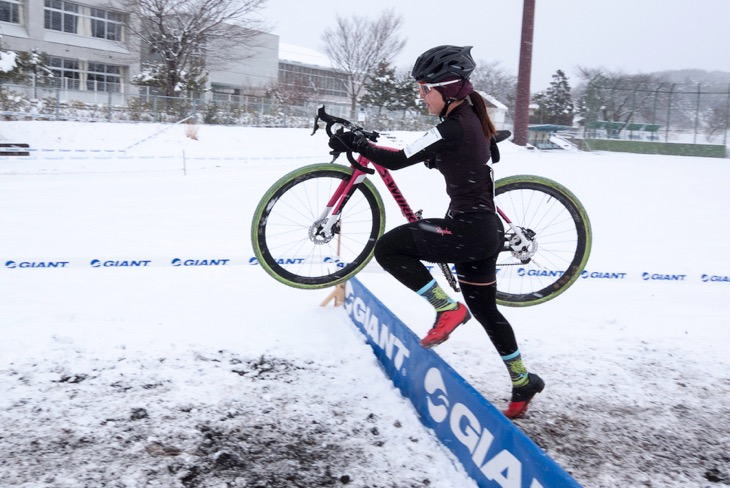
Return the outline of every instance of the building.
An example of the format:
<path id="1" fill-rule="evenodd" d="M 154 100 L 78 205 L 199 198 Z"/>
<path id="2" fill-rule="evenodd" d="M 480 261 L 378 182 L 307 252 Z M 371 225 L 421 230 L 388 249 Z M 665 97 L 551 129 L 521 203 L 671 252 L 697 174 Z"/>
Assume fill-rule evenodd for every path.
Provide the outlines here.
<path id="1" fill-rule="evenodd" d="M 314 102 L 327 105 L 330 113 L 340 115 L 335 109 L 344 106 L 349 113 L 348 76 L 344 73 L 334 68 L 328 58 L 321 53 L 305 48 L 288 44 L 279 44 L 279 70 L 278 77 L 279 89 L 288 94 L 297 94 L 300 102 Z"/>
<path id="2" fill-rule="evenodd" d="M 34 87 L 33 99 L 57 95 L 64 100 L 123 104 L 127 96 L 135 96 L 148 91 L 129 82 L 141 72 L 145 61 L 150 59 L 150 53 L 141 52 L 139 40 L 127 30 L 128 14 L 111 9 L 109 0 L 0 0 L 0 31 L 3 49 L 19 52 L 36 51 L 45 55 L 47 65 L 55 75 L 41 87 Z M 328 59 L 319 53 L 289 45 L 280 45 L 278 36 L 259 32 L 239 54 L 233 52 L 225 65 L 209 67 L 208 86 L 204 97 L 218 102 L 239 102 L 246 97 L 261 97 L 275 88 L 298 96 L 300 100 L 334 104 L 347 104 L 347 76 L 334 69 Z"/>
<path id="3" fill-rule="evenodd" d="M 128 80 L 139 72 L 139 45 L 128 34 L 124 25 L 126 14 L 108 9 L 106 0 L 84 0 L 84 4 L 60 0 L 0 0 L 0 32 L 3 48 L 18 51 L 32 52 L 36 50 L 45 54 L 46 64 L 55 75 L 50 82 L 52 88 L 82 92 L 101 92 L 115 94 L 124 94 L 130 90 Z"/>
<path id="4" fill-rule="evenodd" d="M 263 97 L 266 91 L 277 85 L 279 40 L 278 36 L 266 33 L 258 33 L 251 41 L 249 45 L 238 56 L 234 54 L 225 66 L 221 66 L 210 70 L 209 75 L 208 88 L 214 100 L 221 102 L 237 100 L 241 96 Z"/>
<path id="5" fill-rule="evenodd" d="M 506 119 L 508 111 L 508 107 L 497 100 L 497 99 L 483 91 L 477 91 L 485 101 L 490 119 L 497 129 L 503 129 L 506 125 Z"/>

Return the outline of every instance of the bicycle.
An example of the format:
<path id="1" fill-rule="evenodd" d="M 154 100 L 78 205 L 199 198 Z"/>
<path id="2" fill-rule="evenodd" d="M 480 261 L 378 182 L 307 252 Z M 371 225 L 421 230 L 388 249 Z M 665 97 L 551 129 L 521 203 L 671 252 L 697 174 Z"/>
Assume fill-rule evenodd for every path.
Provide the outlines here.
<path id="1" fill-rule="evenodd" d="M 333 163 L 340 154 L 335 154 L 331 162 L 304 166 L 283 176 L 265 192 L 254 213 L 251 231 L 253 249 L 258 262 L 269 275 L 289 286 L 305 289 L 317 289 L 340 284 L 360 272 L 372 258 L 376 241 L 383 234 L 385 226 L 385 207 L 379 192 L 367 176 L 377 172 L 407 220 L 412 222 L 421 218 L 420 211 L 414 212 L 398 187 L 390 171 L 361 156 L 356 159 L 348 152 L 349 167 Z M 526 306 L 539 304 L 558 296 L 575 282 L 584 268 L 590 255 L 592 234 L 587 212 L 574 194 L 555 181 L 537 175 L 518 175 L 496 180 L 495 185 L 495 201 L 498 213 L 505 225 L 505 242 L 498 262 L 497 285 L 497 303 L 508 306 Z M 319 122 L 323 120 L 328 137 L 333 135 L 333 129 L 356 131 L 375 143 L 380 134 L 366 130 L 345 119 L 329 115 L 321 105 L 315 117 L 313 135 L 320 129 Z M 458 283 L 447 263 L 440 267 L 454 291 L 459 291 Z M 511 136 L 508 131 L 500 131 L 498 141 Z"/>

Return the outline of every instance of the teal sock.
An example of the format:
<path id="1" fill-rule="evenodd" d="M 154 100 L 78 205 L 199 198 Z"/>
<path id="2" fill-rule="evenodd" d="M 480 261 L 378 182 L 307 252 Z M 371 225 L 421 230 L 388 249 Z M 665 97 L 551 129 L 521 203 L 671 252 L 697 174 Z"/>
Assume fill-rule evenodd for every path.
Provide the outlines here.
<path id="1" fill-rule="evenodd" d="M 445 291 L 440 286 L 434 278 L 433 280 L 416 292 L 425 298 L 436 310 L 438 312 L 457 309 L 458 303 L 447 295 Z"/>
<path id="2" fill-rule="evenodd" d="M 527 370 L 523 363 L 519 349 L 516 352 L 507 356 L 502 356 L 502 359 L 507 367 L 513 387 L 518 388 L 526 385 L 529 380 Z"/>

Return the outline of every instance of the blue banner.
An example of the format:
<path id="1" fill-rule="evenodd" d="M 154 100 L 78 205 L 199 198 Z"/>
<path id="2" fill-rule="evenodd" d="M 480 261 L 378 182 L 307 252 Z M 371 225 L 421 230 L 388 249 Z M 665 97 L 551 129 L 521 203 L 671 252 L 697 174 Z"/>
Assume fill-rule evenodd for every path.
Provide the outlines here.
<path id="1" fill-rule="evenodd" d="M 439 356 L 433 351 L 422 348 L 416 335 L 386 307 L 358 280 L 354 278 L 347 282 L 345 308 L 351 319 L 366 337 L 387 374 L 401 393 L 412 402 L 425 426 L 433 430 L 441 442 L 453 452 L 480 487 L 528 488 L 553 487 L 568 488 L 581 486 L 497 409 L 486 400 Z"/>

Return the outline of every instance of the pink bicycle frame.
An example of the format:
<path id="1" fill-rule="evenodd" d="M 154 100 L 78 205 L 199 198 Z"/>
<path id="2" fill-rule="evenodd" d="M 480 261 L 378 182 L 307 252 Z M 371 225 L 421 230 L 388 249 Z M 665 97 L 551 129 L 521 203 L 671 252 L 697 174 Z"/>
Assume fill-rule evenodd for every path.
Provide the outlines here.
<path id="1" fill-rule="evenodd" d="M 343 207 L 349 199 L 357 185 L 361 183 L 367 175 L 364 171 L 354 167 L 354 172 L 351 178 L 342 181 L 328 203 L 322 218 L 328 215 L 336 217 L 325 225 L 325 232 L 329 232 L 332 226 L 336 222 Z M 363 156 L 359 156 L 357 162 L 364 167 L 372 164 L 408 222 L 415 222 L 421 218 L 413 211 L 388 169 L 376 164 Z M 498 206 L 495 210 L 520 240 L 509 244 L 514 249 L 521 247 L 521 242 L 528 242 L 520 228 L 515 226 L 509 218 Z"/>

